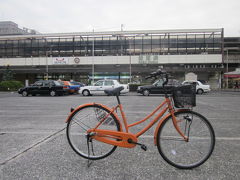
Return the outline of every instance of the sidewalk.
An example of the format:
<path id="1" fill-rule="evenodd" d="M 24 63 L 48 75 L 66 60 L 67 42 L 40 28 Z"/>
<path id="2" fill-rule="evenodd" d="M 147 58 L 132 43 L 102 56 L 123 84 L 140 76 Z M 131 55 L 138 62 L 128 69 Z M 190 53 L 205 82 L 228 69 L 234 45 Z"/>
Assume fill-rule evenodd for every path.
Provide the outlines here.
<path id="1" fill-rule="evenodd" d="M 211 91 L 215 91 L 226 92 L 240 92 L 240 88 L 238 89 L 233 89 L 227 88 L 229 89 L 215 89 Z"/>

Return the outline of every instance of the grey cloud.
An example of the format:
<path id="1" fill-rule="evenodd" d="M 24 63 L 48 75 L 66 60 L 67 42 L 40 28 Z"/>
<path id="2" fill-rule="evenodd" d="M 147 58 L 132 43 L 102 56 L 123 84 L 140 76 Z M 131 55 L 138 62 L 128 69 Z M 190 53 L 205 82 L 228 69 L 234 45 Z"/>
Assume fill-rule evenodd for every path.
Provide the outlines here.
<path id="1" fill-rule="evenodd" d="M 37 1 L 29 0 L 5 0 L 1 2 L 0 11 L 0 20 L 10 20 L 15 22 L 22 26 L 35 29 L 43 33 L 92 31 L 93 27 L 97 31 L 120 30 L 120 25 L 124 23 L 124 30 L 145 29 L 155 29 L 208 28 L 225 28 L 225 36 L 240 36 L 240 24 L 238 18 L 240 15 L 239 9 L 240 5 L 240 0 L 230 0 L 228 1 L 220 0 L 152 0 L 148 1 L 144 0 L 67 0 L 41 0 Z"/>

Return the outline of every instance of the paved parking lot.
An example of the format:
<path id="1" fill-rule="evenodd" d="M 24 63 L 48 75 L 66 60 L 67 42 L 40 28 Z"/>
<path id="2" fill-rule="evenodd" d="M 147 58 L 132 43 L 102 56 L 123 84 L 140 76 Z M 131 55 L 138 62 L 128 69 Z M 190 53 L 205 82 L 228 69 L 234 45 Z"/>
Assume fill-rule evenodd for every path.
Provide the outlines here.
<path id="1" fill-rule="evenodd" d="M 99 102 L 108 105 L 111 107 L 117 102 L 114 97 L 101 96 L 83 97 L 79 95 L 56 97 L 41 96 L 31 97 L 22 97 L 15 93 L 4 93 L 0 92 L 0 179 L 6 180 L 21 179 L 79 179 L 83 180 L 88 179 L 117 179 L 121 180 L 150 179 L 222 179 L 240 179 L 240 158 L 239 154 L 240 144 L 240 92 L 214 92 L 204 95 L 197 95 L 197 106 L 195 110 L 205 115 L 210 121 L 214 127 L 217 139 L 214 153 L 210 159 L 203 165 L 193 170 L 179 170 L 167 164 L 161 157 L 153 143 L 153 136 L 154 128 L 146 132 L 140 141 L 148 146 L 148 151 L 142 151 L 140 147 L 132 149 L 125 149 L 119 148 L 110 156 L 102 160 L 96 161 L 88 168 L 87 161 L 75 154 L 68 144 L 65 133 L 65 120 L 71 107 L 75 107 L 81 104 L 89 102 Z M 141 118 L 162 100 L 163 96 L 153 96 L 145 97 L 133 93 L 121 97 L 129 122 L 133 122 Z M 141 124 L 137 129 L 131 130 L 134 132 L 141 128 Z"/>

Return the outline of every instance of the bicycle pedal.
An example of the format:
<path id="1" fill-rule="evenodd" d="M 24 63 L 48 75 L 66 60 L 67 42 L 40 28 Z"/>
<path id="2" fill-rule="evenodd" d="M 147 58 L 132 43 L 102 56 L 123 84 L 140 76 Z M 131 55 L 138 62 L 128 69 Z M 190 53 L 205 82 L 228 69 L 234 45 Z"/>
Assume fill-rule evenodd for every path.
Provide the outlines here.
<path id="1" fill-rule="evenodd" d="M 147 151 L 147 146 L 142 144 L 141 146 L 140 146 L 142 150 Z"/>

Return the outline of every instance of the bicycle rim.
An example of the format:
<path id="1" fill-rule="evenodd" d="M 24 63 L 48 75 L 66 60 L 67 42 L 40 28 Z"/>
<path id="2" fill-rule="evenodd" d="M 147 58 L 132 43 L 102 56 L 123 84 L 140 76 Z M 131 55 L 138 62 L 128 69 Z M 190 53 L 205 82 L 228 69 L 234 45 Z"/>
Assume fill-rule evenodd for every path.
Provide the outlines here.
<path id="1" fill-rule="evenodd" d="M 95 160 L 104 158 L 108 156 L 113 153 L 116 148 L 116 146 L 115 146 L 91 139 L 90 142 L 87 137 L 87 130 L 94 128 L 99 123 L 101 119 L 105 117 L 109 112 L 108 110 L 98 105 L 88 105 L 90 106 L 85 106 L 74 113 L 71 117 L 67 125 L 67 138 L 70 145 L 75 152 L 79 155 L 87 159 L 90 159 Z M 113 114 L 110 114 L 98 128 L 99 129 L 113 130 L 120 131 L 120 127 L 118 122 Z"/>
<path id="2" fill-rule="evenodd" d="M 189 137 L 189 141 L 187 142 L 183 140 L 183 139 L 176 130 L 173 124 L 172 118 L 171 116 L 165 120 L 161 126 L 158 131 L 157 140 L 157 144 L 159 152 L 164 159 L 164 160 L 175 167 L 183 169 L 189 169 L 197 167 L 204 163 L 208 159 L 212 153 L 214 148 L 215 142 L 215 137 L 213 129 L 211 125 L 206 118 L 199 114 L 195 112 L 189 111 L 181 112 L 175 113 L 178 123 L 178 125 L 184 134 Z"/>

